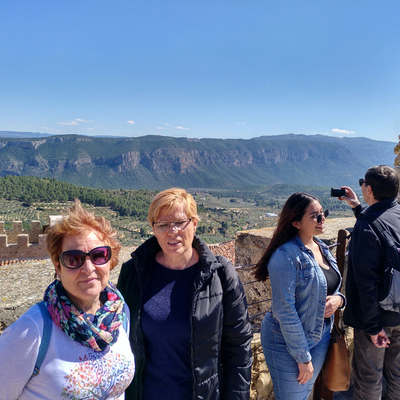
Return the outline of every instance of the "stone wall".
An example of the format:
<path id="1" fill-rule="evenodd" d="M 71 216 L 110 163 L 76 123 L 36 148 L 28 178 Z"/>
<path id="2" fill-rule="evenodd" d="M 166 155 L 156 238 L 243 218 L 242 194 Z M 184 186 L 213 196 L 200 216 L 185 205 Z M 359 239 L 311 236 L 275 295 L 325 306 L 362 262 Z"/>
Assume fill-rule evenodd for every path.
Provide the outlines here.
<path id="1" fill-rule="evenodd" d="M 40 221 L 31 221 L 31 229 L 25 230 L 24 229 L 21 221 L 14 221 L 12 230 L 4 230 L 4 221 L 0 221 L 0 261 L 4 260 L 29 259 L 48 257 L 46 249 L 45 238 Z"/>

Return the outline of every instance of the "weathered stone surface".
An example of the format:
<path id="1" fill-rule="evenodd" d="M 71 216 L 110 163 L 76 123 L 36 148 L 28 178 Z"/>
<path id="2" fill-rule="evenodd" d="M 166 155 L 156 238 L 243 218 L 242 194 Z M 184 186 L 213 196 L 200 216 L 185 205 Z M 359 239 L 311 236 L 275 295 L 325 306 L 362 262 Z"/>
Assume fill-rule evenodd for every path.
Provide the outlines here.
<path id="1" fill-rule="evenodd" d="M 4 230 L 4 222 L 0 220 L 0 262 L 6 260 L 19 260 L 41 258 L 47 258 L 47 253 L 45 241 L 45 236 L 43 233 L 40 221 L 31 221 L 31 229 L 25 230 L 23 229 L 22 221 L 14 221 L 12 230 Z"/>
<path id="2" fill-rule="evenodd" d="M 258 400 L 267 400 L 274 399 L 272 382 L 267 365 L 266 365 L 261 345 L 260 333 L 255 333 L 252 343 L 253 359 L 252 379 L 251 390 L 251 399 Z"/>

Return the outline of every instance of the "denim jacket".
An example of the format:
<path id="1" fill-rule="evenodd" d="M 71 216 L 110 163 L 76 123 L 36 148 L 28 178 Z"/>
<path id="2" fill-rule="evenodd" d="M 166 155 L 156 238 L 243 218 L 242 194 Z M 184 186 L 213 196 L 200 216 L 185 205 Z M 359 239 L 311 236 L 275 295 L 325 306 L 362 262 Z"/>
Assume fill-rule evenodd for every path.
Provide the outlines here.
<path id="1" fill-rule="evenodd" d="M 268 269 L 272 291 L 272 308 L 270 316 L 277 322 L 277 327 L 281 332 L 284 338 L 289 352 L 298 363 L 304 363 L 311 360 L 311 355 L 309 349 L 309 344 L 315 344 L 322 338 L 327 291 L 327 282 L 324 274 L 314 257 L 312 251 L 306 248 L 298 236 L 296 237 L 279 247 L 272 255 L 268 264 Z M 333 269 L 339 273 L 336 261 L 326 245 L 319 238 L 314 237 L 315 242 L 319 245 L 327 261 Z M 339 291 L 342 279 L 340 276 L 340 282 L 334 294 L 345 298 Z M 331 316 L 331 325 L 334 320 Z"/>

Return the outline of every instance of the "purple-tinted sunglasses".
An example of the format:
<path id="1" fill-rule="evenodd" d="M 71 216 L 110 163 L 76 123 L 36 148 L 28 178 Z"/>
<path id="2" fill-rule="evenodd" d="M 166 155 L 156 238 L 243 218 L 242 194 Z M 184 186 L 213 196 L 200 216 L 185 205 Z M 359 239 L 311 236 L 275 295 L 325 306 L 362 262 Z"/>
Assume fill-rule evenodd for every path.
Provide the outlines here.
<path id="1" fill-rule="evenodd" d="M 104 265 L 110 260 L 111 256 L 111 248 L 108 246 L 99 246 L 86 253 L 80 250 L 71 250 L 60 253 L 60 261 L 62 265 L 66 268 L 71 269 L 76 269 L 82 267 L 88 255 L 93 264 L 98 265 Z"/>

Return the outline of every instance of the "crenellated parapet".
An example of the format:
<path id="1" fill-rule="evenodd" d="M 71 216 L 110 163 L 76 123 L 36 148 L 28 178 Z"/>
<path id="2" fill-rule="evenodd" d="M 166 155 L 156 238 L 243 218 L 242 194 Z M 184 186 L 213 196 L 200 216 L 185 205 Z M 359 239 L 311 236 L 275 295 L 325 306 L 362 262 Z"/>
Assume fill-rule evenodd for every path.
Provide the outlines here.
<path id="1" fill-rule="evenodd" d="M 22 221 L 14 221 L 12 230 L 4 230 L 4 222 L 0 220 L 0 235 L 7 235 L 8 241 L 10 243 L 17 243 L 18 239 L 17 240 L 18 235 L 23 234 L 27 234 L 29 237 L 29 243 L 38 243 L 38 239 L 39 235 L 43 233 L 42 226 L 41 228 L 41 223 L 39 220 L 31 221 L 31 228 L 24 231 Z"/>
<path id="2" fill-rule="evenodd" d="M 6 260 L 47 258 L 48 254 L 46 248 L 46 241 L 40 221 L 32 221 L 30 229 L 24 231 L 22 221 L 14 221 L 12 230 L 4 230 L 4 221 L 0 221 L 0 261 Z"/>

